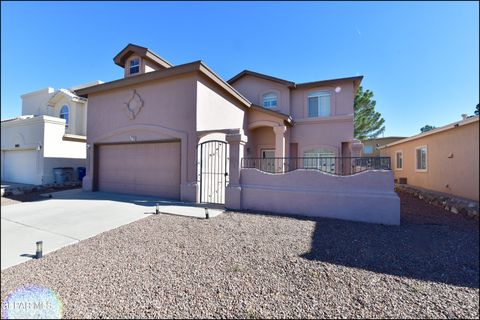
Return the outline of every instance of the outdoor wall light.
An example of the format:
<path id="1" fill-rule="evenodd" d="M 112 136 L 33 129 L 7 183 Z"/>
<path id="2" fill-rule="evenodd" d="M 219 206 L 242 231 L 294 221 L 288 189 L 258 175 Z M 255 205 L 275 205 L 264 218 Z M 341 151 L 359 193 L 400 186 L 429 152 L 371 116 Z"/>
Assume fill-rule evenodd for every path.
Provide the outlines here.
<path id="1" fill-rule="evenodd" d="M 335 88 L 335 92 L 337 93 L 340 93 L 342 89 L 340 86 L 338 86 Z"/>
<path id="2" fill-rule="evenodd" d="M 39 151 L 42 149 L 42 145 L 40 144 L 38 144 L 36 150 Z"/>
<path id="3" fill-rule="evenodd" d="M 208 219 L 209 219 L 209 215 L 208 208 L 205 208 L 205 218 Z"/>
<path id="4" fill-rule="evenodd" d="M 87 149 L 88 149 L 92 146 L 90 144 L 86 144 Z"/>
<path id="5" fill-rule="evenodd" d="M 43 241 L 37 241 L 36 244 L 36 253 L 35 258 L 38 259 L 42 258 L 43 254 Z"/>

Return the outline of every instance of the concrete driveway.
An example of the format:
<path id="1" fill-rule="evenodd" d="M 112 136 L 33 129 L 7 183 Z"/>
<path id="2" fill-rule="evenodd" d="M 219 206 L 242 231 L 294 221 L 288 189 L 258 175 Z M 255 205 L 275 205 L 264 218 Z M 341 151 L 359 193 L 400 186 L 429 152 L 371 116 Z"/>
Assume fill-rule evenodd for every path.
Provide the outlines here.
<path id="1" fill-rule="evenodd" d="M 86 192 L 79 189 L 75 189 L 52 193 L 52 197 L 41 201 L 21 203 L 2 207 L 1 212 L 1 270 L 12 266 L 30 260 L 35 253 L 35 241 L 43 241 L 43 255 L 63 247 L 146 217 L 153 213 L 157 202 L 160 206 L 160 212 L 200 218 L 205 218 L 205 211 L 204 207 L 168 201 L 152 197 L 98 192 Z M 220 208 L 210 208 L 209 213 L 212 218 L 223 212 Z"/>

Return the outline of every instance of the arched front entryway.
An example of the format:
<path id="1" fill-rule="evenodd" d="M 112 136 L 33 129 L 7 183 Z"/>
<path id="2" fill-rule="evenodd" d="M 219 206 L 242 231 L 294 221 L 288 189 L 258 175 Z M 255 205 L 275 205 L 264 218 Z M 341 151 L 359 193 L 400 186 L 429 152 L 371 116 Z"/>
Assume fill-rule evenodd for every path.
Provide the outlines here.
<path id="1" fill-rule="evenodd" d="M 280 172 L 284 171 L 284 158 L 288 155 L 287 144 L 286 127 L 284 124 L 272 121 L 260 120 L 249 123 L 248 128 L 248 135 L 249 139 L 246 152 L 248 160 L 245 161 L 255 161 L 255 166 L 259 163 L 261 171 L 272 172 Z"/>

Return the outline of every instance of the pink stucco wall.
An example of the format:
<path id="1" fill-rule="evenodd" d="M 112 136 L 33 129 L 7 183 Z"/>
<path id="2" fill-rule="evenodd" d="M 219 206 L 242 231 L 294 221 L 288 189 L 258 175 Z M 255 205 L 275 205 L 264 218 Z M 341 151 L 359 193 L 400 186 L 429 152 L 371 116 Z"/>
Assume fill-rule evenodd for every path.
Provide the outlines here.
<path id="1" fill-rule="evenodd" d="M 196 127 L 198 131 L 205 131 L 231 129 L 239 129 L 243 128 L 245 124 L 244 117 L 246 107 L 239 107 L 234 100 L 225 95 L 223 95 L 216 89 L 214 84 L 203 76 L 200 81 L 197 81 L 197 106 Z"/>
<path id="2" fill-rule="evenodd" d="M 291 113 L 290 112 L 290 91 L 288 87 L 284 85 L 277 82 L 271 81 L 247 75 L 234 82 L 232 86 L 251 102 L 258 105 L 263 106 L 262 96 L 267 93 L 274 92 L 278 94 L 278 108 L 274 110 L 287 114 Z"/>
<path id="3" fill-rule="evenodd" d="M 339 81 L 335 84 L 326 86 L 290 88 L 286 85 L 249 75 L 246 75 L 233 83 L 233 87 L 255 104 L 262 105 L 262 95 L 270 91 L 277 92 L 279 95 L 278 108 L 274 110 L 290 115 L 296 124 L 287 130 L 286 134 L 287 150 L 286 156 L 290 156 L 289 151 L 290 142 L 298 145 L 298 156 L 303 156 L 303 152 L 312 149 L 324 148 L 334 152 L 336 156 L 342 156 L 342 142 L 350 142 L 354 137 L 353 117 L 354 85 L 353 81 Z M 308 95 L 316 91 L 329 91 L 331 95 L 331 116 L 322 118 L 308 118 Z M 258 156 L 259 145 L 255 143 L 258 139 L 258 131 L 250 131 L 246 133 L 251 138 L 247 146 L 252 152 L 246 156 Z M 267 116 L 258 112 L 254 113 L 248 112 L 249 124 L 259 120 L 254 117 L 259 115 L 266 119 Z"/>
<path id="4" fill-rule="evenodd" d="M 181 77 L 167 81 L 156 81 L 119 89 L 89 95 L 89 108 L 87 126 L 87 144 L 115 142 L 130 142 L 130 137 L 134 136 L 137 142 L 153 140 L 181 139 L 185 137 L 182 142 L 184 145 L 185 167 L 182 173 L 182 183 L 195 180 L 195 153 L 196 143 L 195 139 L 187 139 L 188 136 L 195 136 L 196 77 Z M 129 119 L 124 108 L 126 103 L 132 98 L 134 88 L 144 102 L 143 107 L 134 119 Z M 90 154 L 89 160 L 89 169 L 93 168 L 93 158 Z M 87 176 L 91 177 L 91 170 L 87 170 Z"/>
<path id="5" fill-rule="evenodd" d="M 88 150 L 87 175 L 84 181 L 84 189 L 92 190 L 94 179 L 94 149 L 92 145 L 115 142 L 124 142 L 131 143 L 133 138 L 136 142 L 167 140 L 180 140 L 181 178 L 181 199 L 187 201 L 197 201 L 198 197 L 197 175 L 197 145 L 200 138 L 198 130 L 221 130 L 224 126 L 241 128 L 244 124 L 244 112 L 237 102 L 232 101 L 224 91 L 205 80 L 205 78 L 195 73 L 183 76 L 141 83 L 132 86 L 91 94 L 89 96 L 89 105 L 87 135 L 87 144 L 91 146 Z M 125 103 L 131 99 L 134 89 L 143 101 L 143 107 L 134 119 L 130 119 L 125 110 Z M 225 124 L 218 120 L 218 112 L 224 112 Z M 196 123 L 198 118 L 205 119 L 200 123 Z M 228 118 L 229 113 L 236 116 Z"/>
<path id="6" fill-rule="evenodd" d="M 258 111 L 258 109 L 250 109 L 247 113 L 247 124 L 244 129 L 249 140 L 246 146 L 247 148 L 245 155 L 248 157 L 260 157 L 260 149 L 275 149 L 276 140 L 274 132 L 274 128 L 280 126 L 285 126 L 283 118 L 278 116 Z M 286 145 L 286 151 L 285 156 L 289 157 L 289 149 L 290 127 L 288 127 L 285 133 Z"/>
<path id="7" fill-rule="evenodd" d="M 353 81 L 340 81 L 334 85 L 312 87 L 306 88 L 300 87 L 292 90 L 291 97 L 291 115 L 296 120 L 307 118 L 308 113 L 307 95 L 316 91 L 329 91 L 331 94 L 331 106 L 332 116 L 336 116 L 353 114 L 354 88 Z M 334 90 L 338 87 L 340 88 L 340 93 Z"/>
<path id="8" fill-rule="evenodd" d="M 261 149 L 275 149 L 275 137 L 273 129 L 270 127 L 260 127 L 255 129 L 248 131 L 248 135 L 249 139 L 248 143 L 246 145 L 246 157 L 261 157 Z"/>
<path id="9" fill-rule="evenodd" d="M 335 153 L 336 156 L 342 156 L 342 142 L 346 142 L 353 139 L 353 120 L 349 118 L 350 119 L 338 120 L 329 119 L 324 121 L 320 120 L 306 123 L 296 123 L 290 132 L 290 143 L 298 143 L 298 156 L 303 157 L 303 153 L 309 149 L 324 148 L 330 150 Z"/>
<path id="10" fill-rule="evenodd" d="M 373 223 L 400 225 L 400 201 L 393 189 L 393 176 L 391 171 L 369 171 L 349 176 L 337 176 L 310 170 L 297 170 L 283 174 L 273 174 L 262 172 L 256 169 L 242 169 L 240 177 L 241 199 L 241 209 L 319 217 L 325 217 Z"/>
<path id="11" fill-rule="evenodd" d="M 342 156 L 342 142 L 350 141 L 353 137 L 353 109 L 354 93 L 353 81 L 348 82 L 340 82 L 334 86 L 323 86 L 308 88 L 301 88 L 292 90 L 291 99 L 291 115 L 295 121 L 295 125 L 290 132 L 290 143 L 298 143 L 298 156 L 303 156 L 303 152 L 310 149 L 323 148 L 331 150 L 338 156 Z M 308 118 L 308 102 L 307 98 L 309 94 L 316 91 L 329 91 L 331 94 L 331 116 L 322 118 Z M 341 87 L 340 93 L 335 91 L 335 87 Z"/>

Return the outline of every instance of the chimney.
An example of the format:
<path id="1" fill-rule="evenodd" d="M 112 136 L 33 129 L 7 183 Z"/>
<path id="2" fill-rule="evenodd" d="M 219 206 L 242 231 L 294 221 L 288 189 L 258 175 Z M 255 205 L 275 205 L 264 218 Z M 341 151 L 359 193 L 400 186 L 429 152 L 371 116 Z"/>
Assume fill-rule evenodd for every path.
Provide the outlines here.
<path id="1" fill-rule="evenodd" d="M 468 116 L 467 114 L 461 114 L 462 118 L 462 120 L 466 120 Z"/>

